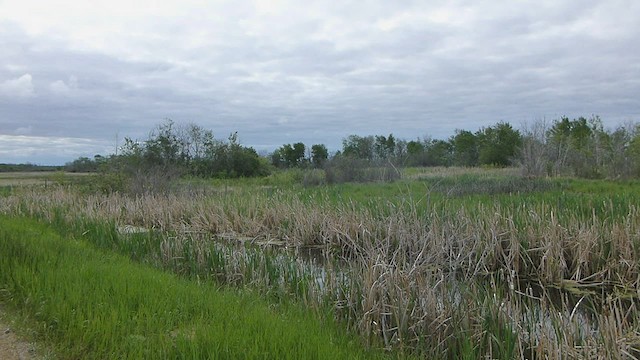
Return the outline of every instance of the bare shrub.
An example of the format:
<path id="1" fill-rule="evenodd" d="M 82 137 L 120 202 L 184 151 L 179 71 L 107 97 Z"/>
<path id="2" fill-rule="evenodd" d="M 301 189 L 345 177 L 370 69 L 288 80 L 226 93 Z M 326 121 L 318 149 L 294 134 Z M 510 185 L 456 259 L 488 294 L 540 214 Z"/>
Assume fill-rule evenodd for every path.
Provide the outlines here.
<path id="1" fill-rule="evenodd" d="M 401 177 L 401 173 L 396 169 L 390 161 L 377 163 L 372 161 L 346 156 L 336 156 L 325 164 L 325 169 L 326 179 L 329 184 L 352 182 L 370 182 L 385 181 L 385 182 L 397 180 Z"/>
<path id="2" fill-rule="evenodd" d="M 548 167 L 548 163 L 546 151 L 546 139 L 547 127 L 545 122 L 536 122 L 531 125 L 525 124 L 522 131 L 523 135 L 522 147 L 520 151 L 520 157 L 517 161 L 521 167 L 522 175 L 528 177 L 538 177 L 546 175 Z"/>
<path id="3" fill-rule="evenodd" d="M 305 171 L 303 176 L 302 183 L 305 187 L 324 185 L 327 182 L 324 170 L 318 169 L 311 169 Z"/>
<path id="4" fill-rule="evenodd" d="M 146 168 L 134 170 L 128 177 L 127 188 L 124 190 L 133 195 L 152 194 L 167 194 L 171 189 L 172 184 L 183 174 L 178 168 L 155 166 Z"/>

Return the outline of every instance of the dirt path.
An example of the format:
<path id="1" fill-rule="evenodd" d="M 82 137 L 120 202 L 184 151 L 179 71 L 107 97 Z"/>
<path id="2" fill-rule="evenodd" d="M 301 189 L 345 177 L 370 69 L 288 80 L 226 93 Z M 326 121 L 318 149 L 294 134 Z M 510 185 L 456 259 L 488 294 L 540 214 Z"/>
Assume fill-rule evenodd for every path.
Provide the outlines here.
<path id="1" fill-rule="evenodd" d="M 20 360 L 35 359 L 36 357 L 34 345 L 19 338 L 14 332 L 11 326 L 9 325 L 7 317 L 5 315 L 4 310 L 0 305 L 0 359 L 5 360 Z"/>

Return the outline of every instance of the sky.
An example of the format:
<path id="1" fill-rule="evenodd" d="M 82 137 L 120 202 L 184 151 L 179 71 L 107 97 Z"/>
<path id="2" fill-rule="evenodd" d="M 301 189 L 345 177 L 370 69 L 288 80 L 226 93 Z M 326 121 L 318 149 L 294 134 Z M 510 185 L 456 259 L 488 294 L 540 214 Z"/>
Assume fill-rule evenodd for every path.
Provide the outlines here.
<path id="1" fill-rule="evenodd" d="M 179 124 L 193 123 L 212 131 L 219 140 L 237 131 L 241 143 L 265 154 L 286 143 L 325 144 L 332 150 L 340 150 L 342 139 L 350 135 L 393 135 L 408 140 L 426 137 L 446 139 L 458 129 L 474 131 L 504 120 L 518 129 L 535 122 L 598 115 L 609 128 L 640 120 L 640 0 L 516 1 L 307 0 L 303 1 L 109 0 L 76 1 L 0 0 L 0 163 L 26 163 L 56 166 L 80 157 L 113 154 L 125 137 L 141 140 L 167 118 Z"/>

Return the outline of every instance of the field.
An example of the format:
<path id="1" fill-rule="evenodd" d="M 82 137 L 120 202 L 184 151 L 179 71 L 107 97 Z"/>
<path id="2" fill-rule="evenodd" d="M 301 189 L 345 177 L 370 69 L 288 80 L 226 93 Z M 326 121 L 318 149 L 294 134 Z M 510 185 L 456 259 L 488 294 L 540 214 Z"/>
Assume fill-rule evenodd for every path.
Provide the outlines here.
<path id="1" fill-rule="evenodd" d="M 31 185 L 41 185 L 45 187 L 52 184 L 60 183 L 61 179 L 77 179 L 83 177 L 90 176 L 90 174 L 84 173 L 47 172 L 43 171 L 35 172 L 0 172 L 0 187 L 6 187 L 6 188 L 18 186 Z"/>
<path id="2" fill-rule="evenodd" d="M 48 286 L 45 274 L 29 272 L 17 283 L 17 261 L 28 269 L 33 253 L 44 260 L 39 265 L 65 261 L 47 254 L 58 251 L 65 260 L 80 252 L 87 258 L 106 256 L 120 272 L 110 280 L 115 290 L 138 272 L 160 271 L 161 284 L 181 281 L 161 296 L 146 312 L 168 312 L 180 306 L 170 299 L 186 296 L 172 288 L 197 285 L 195 291 L 214 288 L 213 294 L 197 294 L 197 298 L 215 297 L 218 290 L 242 297 L 247 291 L 286 318 L 298 313 L 311 314 L 308 340 L 286 334 L 281 340 L 262 337 L 264 342 L 331 344 L 336 332 L 345 331 L 354 345 L 334 344 L 361 357 L 498 358 L 632 358 L 640 356 L 640 332 L 636 302 L 640 294 L 640 182 L 634 181 L 581 180 L 568 178 L 522 178 L 515 169 L 478 169 L 434 168 L 405 170 L 402 179 L 391 183 L 347 184 L 303 187 L 305 171 L 282 172 L 267 178 L 235 180 L 180 180 L 169 193 L 133 196 L 117 193 L 100 194 L 91 190 L 91 178 L 71 178 L 61 175 L 53 183 L 5 187 L 0 192 L 3 250 L 12 260 L 0 263 L 0 299 L 42 324 L 42 336 L 59 348 L 98 349 L 96 354 L 119 353 L 122 344 L 152 339 L 135 337 L 142 325 L 134 323 L 130 334 L 113 334 L 113 338 L 83 337 L 81 330 L 70 331 L 70 338 L 59 339 L 60 316 L 42 310 L 37 302 L 65 288 Z M 216 332 L 209 314 L 209 299 L 191 305 L 189 316 L 199 321 L 174 326 L 194 336 L 181 336 L 191 343 L 202 338 L 203 347 L 172 347 L 171 326 L 154 327 L 154 345 L 177 358 L 189 351 L 199 355 L 223 341 L 208 334 Z M 13 234 L 35 230 L 39 243 L 31 247 L 17 241 Z M 271 351 L 273 358 L 287 355 L 280 344 L 252 352 Z M 333 335 L 314 330 L 322 324 L 339 324 Z M 113 308 L 107 312 L 113 319 L 132 308 Z M 111 328 L 108 319 L 97 324 L 96 335 Z M 245 330 L 229 336 L 251 338 L 256 330 Z M 68 323 L 81 324 L 83 317 L 68 316 Z M 96 295 L 78 303 L 101 303 Z M 103 267 L 89 270 L 89 274 L 108 273 Z M 94 283 L 95 291 L 106 291 Z"/>

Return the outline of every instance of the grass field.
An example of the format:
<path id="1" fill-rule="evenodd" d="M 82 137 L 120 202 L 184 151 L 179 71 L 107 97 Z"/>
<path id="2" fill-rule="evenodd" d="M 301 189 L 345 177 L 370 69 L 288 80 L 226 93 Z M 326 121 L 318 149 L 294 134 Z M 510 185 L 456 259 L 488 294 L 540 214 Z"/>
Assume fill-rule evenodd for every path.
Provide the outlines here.
<path id="1" fill-rule="evenodd" d="M 13 187 L 0 197 L 0 214 L 38 220 L 66 238 L 82 241 L 107 254 L 116 253 L 138 263 L 178 275 L 185 281 L 209 284 L 260 294 L 264 301 L 277 307 L 302 306 L 324 321 L 336 321 L 373 349 L 387 348 L 393 356 L 417 355 L 433 358 L 627 358 L 640 356 L 640 333 L 637 304 L 640 291 L 640 182 L 554 178 L 531 179 L 519 177 L 515 169 L 408 169 L 397 182 L 305 187 L 300 184 L 301 172 L 283 172 L 267 178 L 232 181 L 183 180 L 171 194 L 152 194 L 134 197 L 116 193 L 96 194 L 83 190 L 86 180 L 77 186 Z"/>
<path id="2" fill-rule="evenodd" d="M 73 179 L 77 179 L 88 176 L 93 176 L 93 174 L 83 173 L 48 172 L 40 171 L 38 172 L 0 172 L 0 187 L 9 187 L 31 185 L 39 185 L 46 186 L 50 184 L 60 183 L 62 181 L 73 181 Z"/>

